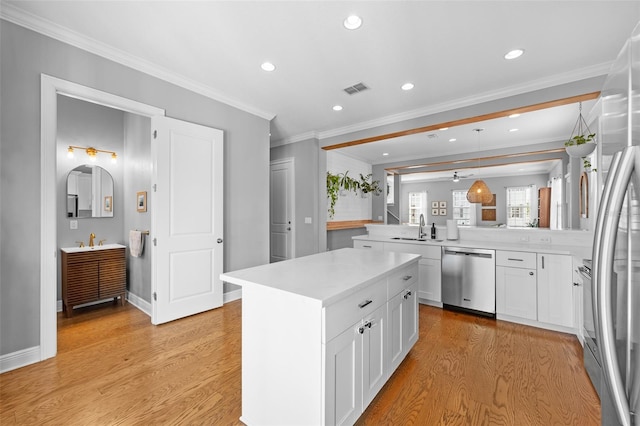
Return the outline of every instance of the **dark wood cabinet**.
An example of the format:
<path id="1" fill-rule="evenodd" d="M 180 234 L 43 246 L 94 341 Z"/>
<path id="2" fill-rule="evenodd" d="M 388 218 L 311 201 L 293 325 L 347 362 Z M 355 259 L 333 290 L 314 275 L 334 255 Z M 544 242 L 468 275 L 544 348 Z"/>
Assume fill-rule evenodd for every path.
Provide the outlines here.
<path id="1" fill-rule="evenodd" d="M 68 318 L 73 315 L 73 307 L 82 304 L 112 298 L 117 301 L 118 296 L 124 306 L 126 287 L 126 260 L 124 246 L 114 248 L 97 248 L 93 250 L 80 251 L 76 252 L 61 250 L 62 274 L 62 292 L 63 310 Z"/>
<path id="2" fill-rule="evenodd" d="M 550 215 L 551 193 L 551 187 L 544 187 L 538 189 L 538 223 L 540 228 L 550 228 Z"/>

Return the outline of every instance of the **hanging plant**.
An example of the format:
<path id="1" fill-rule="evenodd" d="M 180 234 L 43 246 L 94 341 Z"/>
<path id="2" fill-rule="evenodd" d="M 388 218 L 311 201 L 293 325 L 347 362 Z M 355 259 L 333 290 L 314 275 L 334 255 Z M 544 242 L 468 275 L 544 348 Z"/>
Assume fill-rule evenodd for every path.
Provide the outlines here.
<path id="1" fill-rule="evenodd" d="M 354 179 L 348 176 L 348 171 L 343 173 L 333 174 L 331 172 L 327 172 L 326 178 L 327 196 L 329 203 L 328 212 L 330 218 L 333 218 L 335 214 L 335 202 L 336 204 L 341 189 L 348 191 L 352 191 L 356 193 L 359 191 L 364 194 L 371 193 L 378 195 L 383 191 L 380 187 L 379 181 L 370 181 L 372 177 L 372 173 L 366 176 L 360 175 L 360 180 Z"/>
<path id="2" fill-rule="evenodd" d="M 584 157 L 592 152 L 596 148 L 595 139 L 596 133 L 592 133 L 583 117 L 581 113 L 582 107 L 582 102 L 579 105 L 579 114 L 569 139 L 564 143 L 567 154 L 573 157 Z"/>

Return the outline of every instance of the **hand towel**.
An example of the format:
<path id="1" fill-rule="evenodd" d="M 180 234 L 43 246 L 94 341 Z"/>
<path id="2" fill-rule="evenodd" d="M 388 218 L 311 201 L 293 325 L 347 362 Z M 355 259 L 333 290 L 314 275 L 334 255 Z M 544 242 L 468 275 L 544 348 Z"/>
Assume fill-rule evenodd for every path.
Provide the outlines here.
<path id="1" fill-rule="evenodd" d="M 144 244 L 144 237 L 141 231 L 131 230 L 129 237 L 129 244 L 130 252 L 133 257 L 139 257 L 142 255 Z"/>

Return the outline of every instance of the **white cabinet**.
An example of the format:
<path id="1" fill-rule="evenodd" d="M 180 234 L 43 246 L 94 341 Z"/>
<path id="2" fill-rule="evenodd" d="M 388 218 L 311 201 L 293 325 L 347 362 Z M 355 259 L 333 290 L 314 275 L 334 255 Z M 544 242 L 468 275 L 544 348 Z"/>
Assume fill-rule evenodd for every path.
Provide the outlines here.
<path id="1" fill-rule="evenodd" d="M 390 299 L 397 295 L 406 295 L 402 311 L 403 326 L 400 338 L 404 343 L 403 354 L 407 353 L 418 335 L 417 312 L 414 295 L 418 284 L 419 256 L 375 250 L 342 249 L 222 274 L 223 281 L 243 286 L 242 341 L 242 420 L 243 424 L 303 425 L 353 424 L 386 382 L 393 371 L 390 362 L 390 337 L 394 332 L 388 324 Z M 409 318 L 415 318 L 411 325 Z"/>
<path id="2" fill-rule="evenodd" d="M 418 297 L 438 304 L 441 303 L 441 246 L 429 243 L 421 243 L 417 244 L 384 242 L 384 251 L 392 251 L 406 253 L 412 253 L 422 255 L 419 262 L 420 270 L 420 278 L 418 290 Z"/>
<path id="3" fill-rule="evenodd" d="M 417 290 L 417 283 L 415 283 L 399 293 L 389 301 L 388 309 L 389 315 L 389 344 L 390 352 L 389 356 L 390 364 L 390 373 L 394 371 L 398 367 L 418 338 L 418 306 L 416 290 Z"/>
<path id="4" fill-rule="evenodd" d="M 384 246 L 383 242 L 376 241 L 354 240 L 353 242 L 353 246 L 354 248 L 363 249 L 372 249 L 382 251 Z"/>
<path id="5" fill-rule="evenodd" d="M 496 315 L 507 315 L 537 321 L 537 293 L 536 254 L 527 252 L 503 251 L 496 251 Z"/>
<path id="6" fill-rule="evenodd" d="M 338 425 L 353 424 L 383 386 L 388 377 L 386 340 L 387 336 L 387 306 L 384 304 L 357 323 L 349 327 L 342 333 L 327 343 L 325 351 L 326 367 L 326 385 L 328 392 L 328 396 L 326 400 L 326 423 Z"/>
<path id="7" fill-rule="evenodd" d="M 564 255 L 537 253 L 538 286 L 537 300 L 538 306 L 538 321 L 545 323 L 567 327 L 574 327 L 574 307 L 573 296 L 572 263 L 571 255 Z"/>

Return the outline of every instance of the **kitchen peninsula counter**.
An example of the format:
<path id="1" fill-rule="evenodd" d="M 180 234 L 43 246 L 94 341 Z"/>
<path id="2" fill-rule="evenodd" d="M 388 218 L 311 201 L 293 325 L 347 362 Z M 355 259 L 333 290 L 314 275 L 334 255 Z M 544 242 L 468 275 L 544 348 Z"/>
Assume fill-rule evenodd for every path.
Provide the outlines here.
<path id="1" fill-rule="evenodd" d="M 242 422 L 248 425 L 274 424 L 283 425 L 310 425 L 353 424 L 405 357 L 418 338 L 417 292 L 419 255 L 403 253 L 388 253 L 347 248 L 221 274 L 222 281 L 242 286 Z"/>

